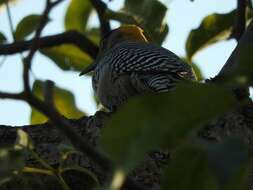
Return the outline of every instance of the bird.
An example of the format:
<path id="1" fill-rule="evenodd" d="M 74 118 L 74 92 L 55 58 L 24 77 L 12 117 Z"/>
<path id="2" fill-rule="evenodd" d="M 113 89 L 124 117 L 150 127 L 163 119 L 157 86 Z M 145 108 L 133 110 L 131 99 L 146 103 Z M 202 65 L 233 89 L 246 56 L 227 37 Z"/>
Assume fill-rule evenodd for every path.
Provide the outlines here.
<path id="1" fill-rule="evenodd" d="M 131 97 L 146 93 L 159 93 L 171 91 L 175 88 L 178 81 L 184 80 L 195 81 L 196 79 L 194 72 L 191 66 L 183 61 L 175 54 L 169 50 L 148 41 L 144 33 L 143 29 L 135 25 L 123 25 L 111 31 L 106 35 L 102 39 L 99 46 L 99 51 L 94 63 L 85 68 L 79 75 L 83 75 L 92 72 L 92 84 L 95 94 L 102 105 L 112 112 L 115 111 Z"/>

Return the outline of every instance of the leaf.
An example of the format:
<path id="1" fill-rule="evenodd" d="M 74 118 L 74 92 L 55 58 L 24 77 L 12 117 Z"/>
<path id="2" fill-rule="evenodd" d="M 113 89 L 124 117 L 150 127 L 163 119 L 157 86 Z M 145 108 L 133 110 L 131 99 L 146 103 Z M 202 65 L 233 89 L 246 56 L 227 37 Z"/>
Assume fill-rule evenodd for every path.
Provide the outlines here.
<path id="1" fill-rule="evenodd" d="M 164 172 L 162 182 L 163 189 L 190 190 L 219 190 L 218 185 L 213 175 L 212 174 L 208 165 L 207 153 L 198 147 L 188 145 L 180 148 L 175 154 L 170 161 Z"/>
<path id="2" fill-rule="evenodd" d="M 65 16 L 65 29 L 68 30 L 76 30 L 83 33 L 85 32 L 88 19 L 90 15 L 92 8 L 90 1 L 86 0 L 71 0 Z"/>
<path id="3" fill-rule="evenodd" d="M 247 148 L 243 142 L 239 139 L 233 138 L 229 138 L 224 140 L 224 142 L 215 144 L 208 144 L 206 147 L 208 155 L 208 159 L 210 167 L 212 171 L 215 175 L 222 189 L 227 186 L 230 190 L 233 185 L 234 189 L 239 189 L 243 190 L 246 183 L 245 179 L 243 179 L 244 174 L 247 174 L 247 170 L 245 169 L 248 165 L 250 161 L 249 156 L 250 158 L 249 152 Z M 237 182 L 233 181 L 236 180 Z M 240 179 L 241 181 L 238 180 Z"/>
<path id="4" fill-rule="evenodd" d="M 128 16 L 131 15 L 136 18 L 140 25 L 151 39 L 151 41 L 161 44 L 165 38 L 168 33 L 168 25 L 163 23 L 166 13 L 167 9 L 166 6 L 159 1 L 157 0 L 125 0 L 125 4 L 122 10 L 124 14 L 124 11 Z M 123 14 L 122 16 L 124 20 L 125 19 Z M 135 24 L 137 23 L 133 23 L 131 24 Z"/>
<path id="5" fill-rule="evenodd" d="M 234 103 L 234 97 L 226 90 L 212 85 L 192 83 L 180 84 L 173 92 L 144 96 L 135 97 L 131 99 L 114 114 L 106 125 L 106 127 L 102 129 L 101 134 L 100 144 L 116 165 L 123 168 L 127 171 L 131 170 L 140 160 L 142 160 L 146 152 L 162 146 L 169 148 L 175 147 L 193 131 L 193 129 L 221 114 L 228 110 Z"/>
<path id="6" fill-rule="evenodd" d="M 0 44 L 4 43 L 7 39 L 6 38 L 4 34 L 0 32 Z"/>
<path id="7" fill-rule="evenodd" d="M 17 137 L 16 142 L 14 148 L 18 149 L 22 149 L 26 148 L 27 149 L 31 149 L 29 150 L 33 149 L 33 146 L 32 141 L 26 132 L 21 129 L 18 129 L 17 132 Z"/>
<path id="8" fill-rule="evenodd" d="M 73 45 L 61 45 L 55 47 L 47 48 L 40 50 L 41 53 L 48 57 L 58 65 L 61 69 L 66 70 L 71 70 L 82 71 L 87 65 L 91 64 L 92 60 L 90 57 L 81 50 L 75 46 Z"/>
<path id="9" fill-rule="evenodd" d="M 253 70 L 252 60 L 253 46 L 252 42 L 250 40 L 253 35 L 249 34 L 247 40 L 248 38 L 247 43 L 242 43 L 239 48 L 236 52 L 236 56 L 234 56 L 234 60 L 229 63 L 233 66 L 228 69 L 229 68 L 224 68 L 227 69 L 225 74 L 223 70 L 222 76 L 223 80 L 223 81 L 227 83 L 227 85 L 233 86 L 233 88 L 253 86 L 253 78 L 252 74 Z"/>
<path id="10" fill-rule="evenodd" d="M 24 167 L 25 157 L 24 151 L 21 149 L 17 150 L 12 148 L 1 148 L 0 151 L 0 179 L 5 179 L 13 174 L 14 170 L 16 172 L 21 170 Z"/>
<path id="11" fill-rule="evenodd" d="M 212 14 L 205 17 L 202 21 L 199 27 L 191 31 L 188 36 L 186 43 L 186 47 L 187 57 L 189 61 L 191 61 L 193 56 L 199 51 L 208 46 L 222 40 L 228 39 L 231 33 L 233 25 L 234 25 L 234 20 L 236 17 L 236 10 L 234 10 L 230 12 L 225 14 Z M 248 10 L 247 13 L 247 20 L 248 20 L 253 17 L 252 16 L 252 11 Z"/>
<path id="12" fill-rule="evenodd" d="M 26 37 L 32 33 L 36 30 L 41 19 L 41 15 L 37 15 L 33 14 L 34 15 L 29 15 L 23 18 L 18 24 L 16 28 L 16 30 L 14 34 L 15 38 L 15 40 L 22 40 Z"/>
<path id="13" fill-rule="evenodd" d="M 96 44 L 99 45 L 101 35 L 100 34 L 100 29 L 98 28 L 89 28 L 91 29 L 87 29 L 85 33 L 85 37 L 86 36 L 92 41 Z"/>
<path id="14" fill-rule="evenodd" d="M 56 86 L 54 88 L 54 102 L 56 107 L 61 114 L 68 118 L 78 118 L 84 115 L 86 114 L 84 113 L 77 108 L 75 103 L 75 99 L 72 93 L 71 92 Z M 42 123 L 47 121 L 47 118 L 42 114 L 36 110 L 34 109 L 32 109 L 30 120 L 30 123 L 33 124 L 37 124 Z M 33 85 L 33 89 L 32 90 L 33 92 L 38 98 L 43 99 L 43 91 L 42 93 L 43 86 L 43 82 L 38 80 L 36 80 Z"/>
<path id="15" fill-rule="evenodd" d="M 188 59 L 191 60 L 195 53 L 196 53 L 207 46 L 217 42 L 228 38 L 231 32 L 232 27 L 234 22 L 234 19 L 236 15 L 236 11 L 234 10 L 226 14 L 212 14 L 204 18 L 201 23 L 199 27 L 191 31 L 187 39 L 186 44 L 186 50 Z"/>

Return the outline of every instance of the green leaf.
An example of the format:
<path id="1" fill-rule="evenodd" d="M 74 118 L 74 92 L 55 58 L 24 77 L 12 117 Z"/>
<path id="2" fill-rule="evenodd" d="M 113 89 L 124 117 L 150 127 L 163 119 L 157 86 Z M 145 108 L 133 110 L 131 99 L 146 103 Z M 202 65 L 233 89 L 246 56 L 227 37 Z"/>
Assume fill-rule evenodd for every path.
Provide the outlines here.
<path id="1" fill-rule="evenodd" d="M 206 152 L 201 149 L 197 147 L 188 145 L 179 149 L 173 156 L 164 172 L 162 182 L 163 189 L 188 190 L 219 190 L 216 180 L 212 174 L 208 165 L 208 160 Z"/>
<path id="2" fill-rule="evenodd" d="M 151 41 L 161 44 L 165 38 L 168 33 L 168 25 L 164 24 L 164 20 L 166 13 L 167 9 L 166 6 L 159 1 L 157 0 L 125 0 L 125 3 L 123 8 L 122 11 L 126 13 L 128 17 L 131 15 L 138 21 L 140 26 L 143 28 L 146 33 L 148 37 L 150 37 Z M 123 14 L 122 16 L 125 21 L 125 17 Z M 132 23 L 127 23 L 130 24 L 136 24 L 136 22 Z M 119 16 L 119 22 L 121 19 L 119 14 Z"/>
<path id="3" fill-rule="evenodd" d="M 188 37 L 186 42 L 186 46 L 187 56 L 189 60 L 191 60 L 195 53 L 196 53 L 207 46 L 228 38 L 231 33 L 231 31 L 234 21 L 234 19 L 236 15 L 236 11 L 234 10 L 226 14 L 212 14 L 204 18 L 201 23 L 199 27 L 191 31 Z"/>
<path id="4" fill-rule="evenodd" d="M 78 118 L 86 114 L 84 114 L 84 113 L 77 108 L 75 103 L 75 99 L 72 93 L 71 92 L 61 88 L 54 86 L 54 102 L 56 107 L 61 114 L 68 118 Z M 33 124 L 37 124 L 42 123 L 47 121 L 47 118 L 42 114 L 36 110 L 34 109 L 32 109 L 30 120 L 30 123 Z M 43 98 L 43 82 L 41 81 L 36 80 L 34 83 L 32 91 L 38 98 L 43 99 L 42 96 Z"/>
<path id="5" fill-rule="evenodd" d="M 14 147 L 17 149 L 22 149 L 26 148 L 27 149 L 31 149 L 29 150 L 33 149 L 33 145 L 32 141 L 26 132 L 21 129 L 18 129 L 17 132 L 17 137 L 16 142 Z"/>
<path id="6" fill-rule="evenodd" d="M 65 26 L 66 30 L 76 30 L 83 33 L 85 32 L 88 19 L 90 15 L 92 8 L 90 1 L 86 0 L 71 0 L 65 16 Z"/>
<path id="7" fill-rule="evenodd" d="M 6 38 L 4 34 L 0 32 L 0 44 L 4 43 L 7 39 Z"/>
<path id="8" fill-rule="evenodd" d="M 82 71 L 84 67 L 85 67 L 90 64 L 91 64 L 92 60 L 90 57 L 77 47 L 73 45 L 62 45 L 54 47 L 48 48 L 47 48 L 40 50 L 41 53 L 48 57 L 58 65 L 61 69 L 66 70 L 71 70 Z"/>
<path id="9" fill-rule="evenodd" d="M 23 18 L 18 24 L 16 28 L 16 30 L 14 34 L 16 40 L 22 40 L 36 30 L 41 19 L 41 15 L 37 15 L 33 14 L 34 15 L 29 15 Z"/>
<path id="10" fill-rule="evenodd" d="M 116 165 L 123 168 L 128 171 L 131 169 L 142 159 L 146 152 L 157 148 L 162 145 L 171 148 L 176 146 L 190 134 L 192 134 L 193 129 L 221 114 L 231 108 L 235 100 L 233 96 L 228 91 L 213 85 L 190 83 L 180 84 L 173 92 L 144 96 L 135 97 L 129 100 L 127 104 L 123 105 L 110 119 L 105 128 L 102 129 L 100 143 Z"/>
<path id="11" fill-rule="evenodd" d="M 230 12 L 225 14 L 212 14 L 205 17 L 202 21 L 199 27 L 191 31 L 188 36 L 186 43 L 186 47 L 187 57 L 189 61 L 191 61 L 193 56 L 199 51 L 208 46 L 222 40 L 228 39 L 231 33 L 234 24 L 234 20 L 236 17 L 236 10 L 234 10 Z M 247 19 L 248 21 L 251 17 L 252 19 L 252 10 L 247 9 Z"/>

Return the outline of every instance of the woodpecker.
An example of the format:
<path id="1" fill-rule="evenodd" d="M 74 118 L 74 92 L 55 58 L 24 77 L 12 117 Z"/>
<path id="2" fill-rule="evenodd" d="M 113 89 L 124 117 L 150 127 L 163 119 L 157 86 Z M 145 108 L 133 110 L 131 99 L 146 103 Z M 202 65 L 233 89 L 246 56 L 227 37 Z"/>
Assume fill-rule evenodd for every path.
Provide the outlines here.
<path id="1" fill-rule="evenodd" d="M 181 80 L 196 80 L 195 75 L 190 65 L 185 63 L 176 55 L 172 52 L 164 48 L 149 42 L 145 36 L 143 31 L 140 27 L 133 25 L 126 25 L 113 30 L 101 40 L 98 54 L 95 62 L 83 70 L 79 75 L 83 75 L 93 71 L 92 84 L 95 94 L 103 105 L 111 111 L 114 111 L 131 97 L 139 94 L 157 92 L 166 92 L 171 90 L 175 87 L 177 82 Z"/>

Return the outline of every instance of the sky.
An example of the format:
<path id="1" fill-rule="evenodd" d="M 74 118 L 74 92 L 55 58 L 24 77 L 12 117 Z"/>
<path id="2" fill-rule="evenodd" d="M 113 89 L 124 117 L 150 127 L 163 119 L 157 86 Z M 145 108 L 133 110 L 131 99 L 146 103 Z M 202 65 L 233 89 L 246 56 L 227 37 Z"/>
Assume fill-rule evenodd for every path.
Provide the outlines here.
<path id="1" fill-rule="evenodd" d="M 236 0 L 194 0 L 193 2 L 189 0 L 160 0 L 169 6 L 165 21 L 169 24 L 170 30 L 169 34 L 162 46 L 181 56 L 185 56 L 185 42 L 190 31 L 199 26 L 201 21 L 206 15 L 214 13 L 227 13 L 236 7 Z M 97 110 L 92 95 L 91 79 L 88 77 L 79 77 L 77 72 L 64 72 L 60 69 L 46 57 L 38 53 L 34 56 L 32 71 L 32 78 L 44 80 L 47 79 L 54 81 L 57 86 L 72 91 L 75 96 L 78 108 L 88 114 L 92 114 Z M 193 60 L 200 68 L 205 78 L 209 78 L 215 76 L 219 71 L 230 55 L 236 45 L 235 40 L 230 40 L 217 43 L 197 53 Z M 5 57 L 7 58 L 2 65 L 1 60 L 6 59 L 0 55 L 0 91 L 19 92 L 23 89 L 22 82 L 22 64 L 19 55 Z M 31 108 L 25 103 L 20 101 L 6 100 L 0 100 L 0 125 L 13 125 L 13 126 L 29 124 Z M 14 26 L 25 16 L 32 14 L 41 14 L 44 8 L 45 0 L 19 0 L 16 4 L 11 4 L 11 13 Z M 42 35 L 46 35 L 55 34 L 64 31 L 64 16 L 70 0 L 66 0 L 51 12 L 50 17 L 52 20 L 46 27 Z M 13 40 L 12 39 L 6 11 L 3 6 L 0 10 L 0 31 L 7 35 L 9 41 Z M 109 3 L 111 9 L 118 10 L 122 5 L 124 0 L 114 0 Z M 89 22 L 90 25 L 97 24 L 97 19 L 95 14 Z M 112 22 L 112 26 L 116 27 L 118 23 Z"/>

